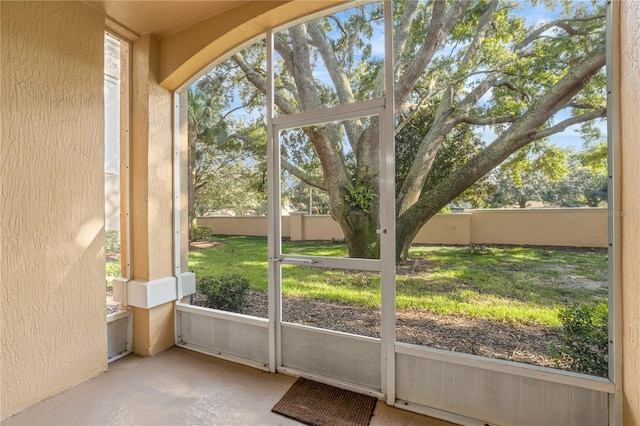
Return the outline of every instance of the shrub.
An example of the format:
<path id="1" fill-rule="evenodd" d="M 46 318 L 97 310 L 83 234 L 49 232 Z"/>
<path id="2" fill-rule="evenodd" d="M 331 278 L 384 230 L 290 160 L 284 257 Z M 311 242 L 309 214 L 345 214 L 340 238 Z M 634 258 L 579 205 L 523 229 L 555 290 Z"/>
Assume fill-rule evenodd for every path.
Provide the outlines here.
<path id="1" fill-rule="evenodd" d="M 120 277 L 121 275 L 121 265 L 120 261 L 115 261 L 111 262 L 106 262 L 106 276 L 109 277 Z"/>
<path id="2" fill-rule="evenodd" d="M 199 290 L 207 299 L 210 308 L 236 312 L 243 303 L 246 297 L 249 287 L 249 283 L 247 279 L 235 274 L 228 274 L 215 277 L 211 276 L 205 276 L 200 279 L 198 284 Z"/>
<path id="3" fill-rule="evenodd" d="M 120 261 L 106 261 L 106 279 L 107 289 L 112 289 L 112 283 L 113 279 L 121 276 L 121 265 Z"/>
<path id="4" fill-rule="evenodd" d="M 111 254 L 120 253 L 120 234 L 118 230 L 112 230 L 110 231 L 106 231 L 105 236 L 105 252 L 107 255 Z"/>
<path id="5" fill-rule="evenodd" d="M 199 225 L 193 225 L 189 232 L 189 236 L 191 241 L 206 241 L 210 240 L 213 236 L 213 229 L 207 226 Z"/>
<path id="6" fill-rule="evenodd" d="M 483 255 L 488 254 L 492 254 L 492 252 L 491 248 L 487 247 L 486 245 L 480 244 L 470 244 L 467 248 L 468 253 L 472 254 Z"/>
<path id="7" fill-rule="evenodd" d="M 551 351 L 556 365 L 564 364 L 579 372 L 605 377 L 608 375 L 608 308 L 606 304 L 602 303 L 597 305 L 572 305 L 561 310 L 559 317 L 563 325 L 561 335 L 559 339 L 559 346 L 551 345 Z"/>

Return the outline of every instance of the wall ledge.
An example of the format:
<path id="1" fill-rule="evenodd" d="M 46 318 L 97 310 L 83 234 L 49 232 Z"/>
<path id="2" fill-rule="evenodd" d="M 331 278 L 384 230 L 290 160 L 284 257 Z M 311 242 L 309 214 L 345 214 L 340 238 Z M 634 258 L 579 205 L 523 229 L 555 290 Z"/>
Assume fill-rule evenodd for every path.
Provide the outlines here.
<path id="1" fill-rule="evenodd" d="M 173 301 L 178 300 L 183 297 L 195 293 L 195 274 L 188 272 L 180 274 L 178 277 L 171 276 L 149 281 L 141 280 L 130 280 L 124 277 L 118 278 L 113 281 L 113 296 L 115 301 L 127 306 L 149 309 Z"/>

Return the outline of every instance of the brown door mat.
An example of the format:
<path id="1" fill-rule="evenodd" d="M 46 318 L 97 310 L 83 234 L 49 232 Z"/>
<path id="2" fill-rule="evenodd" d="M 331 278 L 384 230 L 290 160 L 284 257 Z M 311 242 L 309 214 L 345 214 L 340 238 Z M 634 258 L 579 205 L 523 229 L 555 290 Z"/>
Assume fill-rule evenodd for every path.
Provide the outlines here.
<path id="1" fill-rule="evenodd" d="M 318 426 L 367 426 L 373 413 L 377 401 L 374 397 L 360 394 L 302 378 L 299 378 L 286 393 L 279 402 L 274 405 L 272 411 L 309 425 Z"/>

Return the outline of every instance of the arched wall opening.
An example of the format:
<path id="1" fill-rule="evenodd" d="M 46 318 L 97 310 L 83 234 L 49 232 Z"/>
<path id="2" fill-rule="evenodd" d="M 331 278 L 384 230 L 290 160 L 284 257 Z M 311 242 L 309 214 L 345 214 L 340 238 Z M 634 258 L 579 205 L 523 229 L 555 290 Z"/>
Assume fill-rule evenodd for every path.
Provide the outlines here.
<path id="1" fill-rule="evenodd" d="M 328 0 L 326 1 L 267 1 L 249 2 L 222 14 L 214 16 L 184 30 L 160 40 L 159 45 L 160 56 L 158 66 L 158 80 L 163 87 L 171 91 L 183 91 L 186 84 L 226 53 L 248 43 L 272 29 L 309 16 L 344 3 L 344 0 Z"/>
<path id="2" fill-rule="evenodd" d="M 598 398 L 598 419 L 602 420 L 603 413 L 600 409 L 608 404 L 607 399 L 609 394 L 613 393 L 612 383 L 605 383 L 597 380 L 590 383 L 584 382 L 575 377 L 569 378 L 563 378 L 555 377 L 552 381 L 558 385 L 556 389 L 551 389 L 554 385 L 541 384 L 541 373 L 536 372 L 513 369 L 500 363 L 490 366 L 470 360 L 464 357 L 453 359 L 441 354 L 431 353 L 427 354 L 405 345 L 398 345 L 395 349 L 395 357 L 401 366 L 397 372 L 405 378 L 414 376 L 414 372 L 407 367 L 418 363 L 422 366 L 421 371 L 434 370 L 440 371 L 444 375 L 450 374 L 474 375 L 474 370 L 492 371 L 487 377 L 479 379 L 478 389 L 482 388 L 481 382 L 501 383 L 510 387 L 514 380 L 522 380 L 532 393 L 542 385 L 548 392 L 563 394 L 570 388 L 574 386 L 581 389 L 581 393 L 585 391 L 580 398 Z M 402 393 L 405 397 L 403 403 L 405 407 L 410 407 L 415 410 L 443 416 L 450 411 L 455 411 L 447 401 L 440 401 L 436 403 L 427 399 L 421 399 L 419 390 L 420 386 L 414 388 L 410 385 L 402 384 L 402 379 L 397 379 Z M 191 81 L 206 66 L 199 62 L 202 58 L 198 58 L 183 67 L 176 69 L 175 73 L 169 75 L 164 79 L 162 84 L 166 87 L 177 87 L 176 92 L 185 89 L 185 84 Z M 261 321 L 243 321 L 239 327 L 252 337 L 254 341 L 260 340 L 267 341 L 272 337 L 264 336 L 262 329 L 269 328 Z M 200 320 L 195 318 L 200 314 L 196 308 L 179 306 L 178 310 L 183 319 L 189 317 L 187 328 L 192 327 Z M 264 367 L 273 362 L 267 352 L 260 352 L 252 362 L 247 362 L 251 365 Z M 254 39 L 260 34 L 253 34 L 236 43 L 228 39 L 233 48 L 223 51 L 222 46 L 216 46 L 222 53 L 214 55 L 218 58 L 241 45 Z M 212 319 L 210 326 L 214 327 L 234 321 L 233 317 L 228 317 L 223 314 L 206 315 Z M 182 106 L 186 104 L 183 92 L 175 97 L 183 115 Z M 179 79 L 184 82 L 179 86 L 172 78 L 183 73 L 192 77 Z M 246 354 L 240 355 L 236 354 L 228 354 L 229 358 L 242 361 Z M 482 414 L 467 412 L 463 415 L 473 418 L 483 418 Z M 220 353 L 220 348 L 211 348 L 211 351 Z M 439 408 L 434 408 L 438 403 L 442 403 Z M 372 351 L 380 351 L 375 346 Z M 513 373 L 515 377 L 506 377 Z M 207 351 L 204 344 L 202 351 Z M 295 367 L 288 371 L 296 371 Z M 180 338 L 186 338 L 183 333 Z M 595 422 L 596 417 L 590 419 Z M 383 387 L 382 394 L 386 393 Z M 301 337 L 296 334 L 295 338 Z M 191 57 L 196 58 L 198 54 Z"/>

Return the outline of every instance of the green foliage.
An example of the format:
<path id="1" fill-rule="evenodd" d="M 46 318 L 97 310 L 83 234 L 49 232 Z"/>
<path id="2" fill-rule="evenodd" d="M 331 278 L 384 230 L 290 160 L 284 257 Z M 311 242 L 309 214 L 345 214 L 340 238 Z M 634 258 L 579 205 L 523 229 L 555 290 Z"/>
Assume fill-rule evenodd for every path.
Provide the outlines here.
<path id="1" fill-rule="evenodd" d="M 582 151 L 576 151 L 572 148 L 561 149 L 543 144 L 537 153 L 527 150 L 522 150 L 515 154 L 499 168 L 497 175 L 497 190 L 487 198 L 487 205 L 493 207 L 502 207 L 516 204 L 524 208 L 529 201 L 538 201 L 562 207 L 596 207 L 606 204 L 608 188 L 607 171 L 607 145 L 603 142 L 593 145 L 587 143 Z"/>
<path id="2" fill-rule="evenodd" d="M 606 142 L 600 142 L 594 145 L 586 144 L 584 151 L 580 155 L 580 161 L 582 165 L 588 168 L 592 173 L 606 173 L 607 169 L 608 147 Z"/>
<path id="3" fill-rule="evenodd" d="M 469 125 L 464 124 L 457 127 L 446 137 L 437 153 L 428 176 L 424 184 L 422 192 L 426 193 L 442 182 L 457 168 L 461 166 L 485 147 L 484 141 L 474 133 Z M 434 113 L 432 108 L 425 108 L 418 111 L 411 120 L 399 129 L 395 139 L 395 154 L 396 194 L 400 193 L 402 187 L 414 162 L 425 133 L 433 123 Z M 496 190 L 496 186 L 485 177 L 478 181 L 455 199 L 452 203 L 470 203 L 472 207 L 479 207 L 490 193 Z"/>
<path id="4" fill-rule="evenodd" d="M 559 340 L 559 345 L 552 345 L 551 349 L 554 360 L 558 366 L 565 364 L 575 371 L 605 377 L 608 373 L 608 309 L 606 304 L 601 303 L 596 305 L 579 305 L 575 304 L 560 311 L 559 318 L 562 323 L 562 333 Z"/>
<path id="5" fill-rule="evenodd" d="M 467 250 L 470 254 L 483 255 L 488 254 L 492 254 L 492 252 L 490 248 L 483 244 L 470 244 L 467 249 Z"/>
<path id="6" fill-rule="evenodd" d="M 244 302 L 248 291 L 250 287 L 249 281 L 245 278 L 236 274 L 227 274 L 218 276 L 205 276 L 198 279 L 198 290 L 206 296 L 210 308 L 236 312 Z"/>
<path id="7" fill-rule="evenodd" d="M 514 181 L 515 187 L 522 187 L 525 175 L 529 175 L 535 172 L 547 181 L 554 182 L 564 177 L 569 172 L 565 162 L 566 156 L 566 152 L 560 148 L 543 141 L 537 141 L 519 150 L 500 166 L 499 171 L 500 175 Z"/>
<path id="8" fill-rule="evenodd" d="M 215 68 L 189 89 L 189 115 L 190 183 L 189 214 L 191 220 L 197 213 L 201 215 L 208 211 L 223 210 L 240 215 L 249 214 L 264 214 L 266 208 L 266 133 L 261 119 L 247 120 L 229 113 L 228 108 L 237 100 L 229 95 L 237 89 L 244 92 L 244 87 L 233 84 L 238 83 L 233 75 L 229 75 L 230 60 Z M 265 99 L 255 94 L 244 102 L 245 111 L 250 111 L 257 104 L 263 104 Z M 256 46 L 245 49 L 249 56 Z"/>
<path id="9" fill-rule="evenodd" d="M 374 199 L 378 197 L 371 187 L 367 185 L 360 185 L 355 188 L 351 186 L 347 186 L 348 195 L 345 196 L 345 199 L 352 208 L 357 208 L 361 210 L 366 213 L 369 213 L 369 207 Z"/>
<path id="10" fill-rule="evenodd" d="M 120 253 L 120 233 L 116 230 L 111 231 L 107 231 L 105 235 L 105 252 L 107 256 L 105 275 L 106 275 L 107 288 L 111 288 L 113 279 L 121 276 L 121 262 L 118 260 L 111 260 L 118 257 L 109 257 Z"/>
<path id="11" fill-rule="evenodd" d="M 607 143 L 599 143 L 594 146 L 586 145 L 585 150 L 578 152 L 569 151 L 567 158 L 567 166 L 570 171 L 565 177 L 553 185 L 553 198 L 549 200 L 563 207 L 577 207 L 582 206 L 597 207 L 607 202 L 608 196 L 607 157 Z"/>
<path id="12" fill-rule="evenodd" d="M 117 278 L 121 276 L 121 265 L 120 261 L 106 261 L 106 281 L 107 289 L 112 288 L 112 283 L 114 278 Z"/>
<path id="13" fill-rule="evenodd" d="M 213 235 L 213 229 L 207 226 L 199 225 L 192 225 L 192 226 L 189 232 L 190 241 L 208 241 L 212 239 Z"/>
<path id="14" fill-rule="evenodd" d="M 110 261 L 106 263 L 106 276 L 111 278 L 120 277 L 121 275 L 121 265 L 120 261 Z"/>
<path id="15" fill-rule="evenodd" d="M 535 170 L 525 173 L 519 173 L 517 178 L 509 172 L 503 173 L 498 182 L 496 191 L 487 198 L 487 205 L 491 207 L 500 207 L 516 205 L 521 208 L 525 208 L 528 202 L 538 201 L 539 202 L 550 200 L 549 194 L 552 190 L 552 184 L 548 178 L 539 170 Z"/>
<path id="16" fill-rule="evenodd" d="M 120 235 L 119 231 L 115 230 L 106 231 L 105 240 L 105 251 L 107 255 L 112 254 L 120 253 Z"/>

